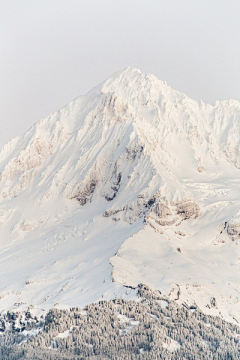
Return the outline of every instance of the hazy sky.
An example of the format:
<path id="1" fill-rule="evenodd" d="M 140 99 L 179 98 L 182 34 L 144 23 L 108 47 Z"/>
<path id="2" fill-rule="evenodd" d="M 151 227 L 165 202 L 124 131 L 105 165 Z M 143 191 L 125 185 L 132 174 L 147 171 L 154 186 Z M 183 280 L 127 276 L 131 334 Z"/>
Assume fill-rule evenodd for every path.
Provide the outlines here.
<path id="1" fill-rule="evenodd" d="M 15 136 L 24 132 L 39 119 L 57 110 L 79 95 L 84 94 L 117 71 L 126 66 L 139 68 L 143 73 L 152 73 L 160 79 L 165 80 L 172 88 L 184 92 L 190 97 L 212 103 L 216 100 L 233 98 L 240 101 L 240 0 L 234 0 L 19 0 L 0 0 L 0 69 L 1 73 L 0 86 L 0 146 Z"/>

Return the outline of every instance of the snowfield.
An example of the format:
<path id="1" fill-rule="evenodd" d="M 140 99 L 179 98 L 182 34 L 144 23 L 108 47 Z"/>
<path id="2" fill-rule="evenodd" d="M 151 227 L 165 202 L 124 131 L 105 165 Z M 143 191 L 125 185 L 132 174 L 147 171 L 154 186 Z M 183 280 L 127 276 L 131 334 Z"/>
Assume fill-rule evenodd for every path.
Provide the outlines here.
<path id="1" fill-rule="evenodd" d="M 233 100 L 217 102 L 213 105 L 195 101 L 176 91 L 152 75 L 143 75 L 138 69 L 126 68 L 118 72 L 84 96 L 79 97 L 57 112 L 41 120 L 22 136 L 14 139 L 3 147 L 0 154 L 0 311 L 9 309 L 24 310 L 31 306 L 33 313 L 38 314 L 53 307 L 66 308 L 118 297 L 129 299 L 136 297 L 134 289 L 139 283 L 143 283 L 169 296 L 180 304 L 197 305 L 206 313 L 221 316 L 226 320 L 240 322 L 240 112 L 240 102 Z"/>

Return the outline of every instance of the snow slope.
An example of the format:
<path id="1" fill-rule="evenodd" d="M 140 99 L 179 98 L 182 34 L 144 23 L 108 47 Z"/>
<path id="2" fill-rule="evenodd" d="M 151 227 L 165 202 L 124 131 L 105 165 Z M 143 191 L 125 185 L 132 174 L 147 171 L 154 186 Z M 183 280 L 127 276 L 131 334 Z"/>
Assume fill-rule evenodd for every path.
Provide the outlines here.
<path id="1" fill-rule="evenodd" d="M 126 68 L 118 72 L 84 96 L 80 96 L 62 109 L 37 123 L 27 133 L 4 146 L 0 154 L 0 269 L 1 273 L 0 292 L 0 310 L 15 308 L 20 311 L 33 304 L 36 312 L 55 306 L 63 307 L 76 306 L 103 299 L 120 296 L 125 297 L 134 297 L 134 291 L 122 285 L 134 287 L 141 282 L 161 290 L 179 302 L 196 303 L 205 313 L 220 314 L 227 319 L 240 321 L 239 311 L 240 280 L 239 276 L 240 264 L 240 186 L 240 103 L 234 100 L 218 102 L 213 105 L 195 101 L 174 90 L 152 75 L 143 75 L 138 69 Z"/>

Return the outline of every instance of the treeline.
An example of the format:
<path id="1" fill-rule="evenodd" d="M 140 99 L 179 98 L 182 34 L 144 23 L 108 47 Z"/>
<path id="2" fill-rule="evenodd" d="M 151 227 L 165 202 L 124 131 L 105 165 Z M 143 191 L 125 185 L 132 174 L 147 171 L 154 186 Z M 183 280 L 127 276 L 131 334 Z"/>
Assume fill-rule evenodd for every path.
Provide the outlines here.
<path id="1" fill-rule="evenodd" d="M 120 299 L 109 301 L 104 301 L 86 306 L 83 310 L 74 307 L 70 311 L 53 309 L 49 311 L 44 322 L 40 323 L 30 318 L 23 324 L 22 319 L 20 326 L 24 325 L 25 329 L 43 328 L 37 335 L 26 337 L 19 327 L 19 317 L 15 313 L 15 324 L 12 320 L 12 314 L 8 313 L 0 319 L 5 329 L 0 337 L 0 360 L 11 360 L 27 359 L 36 360 L 82 360 L 86 359 L 99 360 L 111 359 L 116 360 L 140 360 L 164 359 L 168 360 L 181 359 L 197 360 L 203 359 L 226 360 L 240 358 L 240 327 L 225 321 L 218 317 L 209 316 L 204 314 L 197 308 L 190 309 L 186 306 L 179 306 L 174 302 L 164 297 L 157 291 L 153 291 L 143 285 L 138 286 L 139 301 L 127 301 Z"/>

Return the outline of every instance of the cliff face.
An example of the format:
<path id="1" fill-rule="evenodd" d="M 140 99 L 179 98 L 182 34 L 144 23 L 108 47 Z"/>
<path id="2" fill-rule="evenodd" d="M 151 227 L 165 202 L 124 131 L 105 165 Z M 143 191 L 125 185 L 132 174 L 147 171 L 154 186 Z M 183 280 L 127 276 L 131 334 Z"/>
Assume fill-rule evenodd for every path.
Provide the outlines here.
<path id="1" fill-rule="evenodd" d="M 237 317 L 240 285 L 238 278 L 240 251 L 237 246 L 240 238 L 239 202 L 240 134 L 240 103 L 233 100 L 209 105 L 191 100 L 185 95 L 175 91 L 152 75 L 143 75 L 138 69 L 125 68 L 85 95 L 77 98 L 64 108 L 37 123 L 23 136 L 13 140 L 2 149 L 0 157 L 0 264 L 3 277 L 0 286 L 0 309 L 8 309 L 15 305 L 19 310 L 31 304 L 35 306 L 36 311 L 54 306 L 74 306 L 114 296 L 130 296 L 122 285 L 134 287 L 139 283 L 145 283 L 183 301 L 196 302 L 204 311 L 218 314 L 220 310 L 226 318 Z M 210 305 L 212 296 L 217 299 L 215 306 Z"/>

